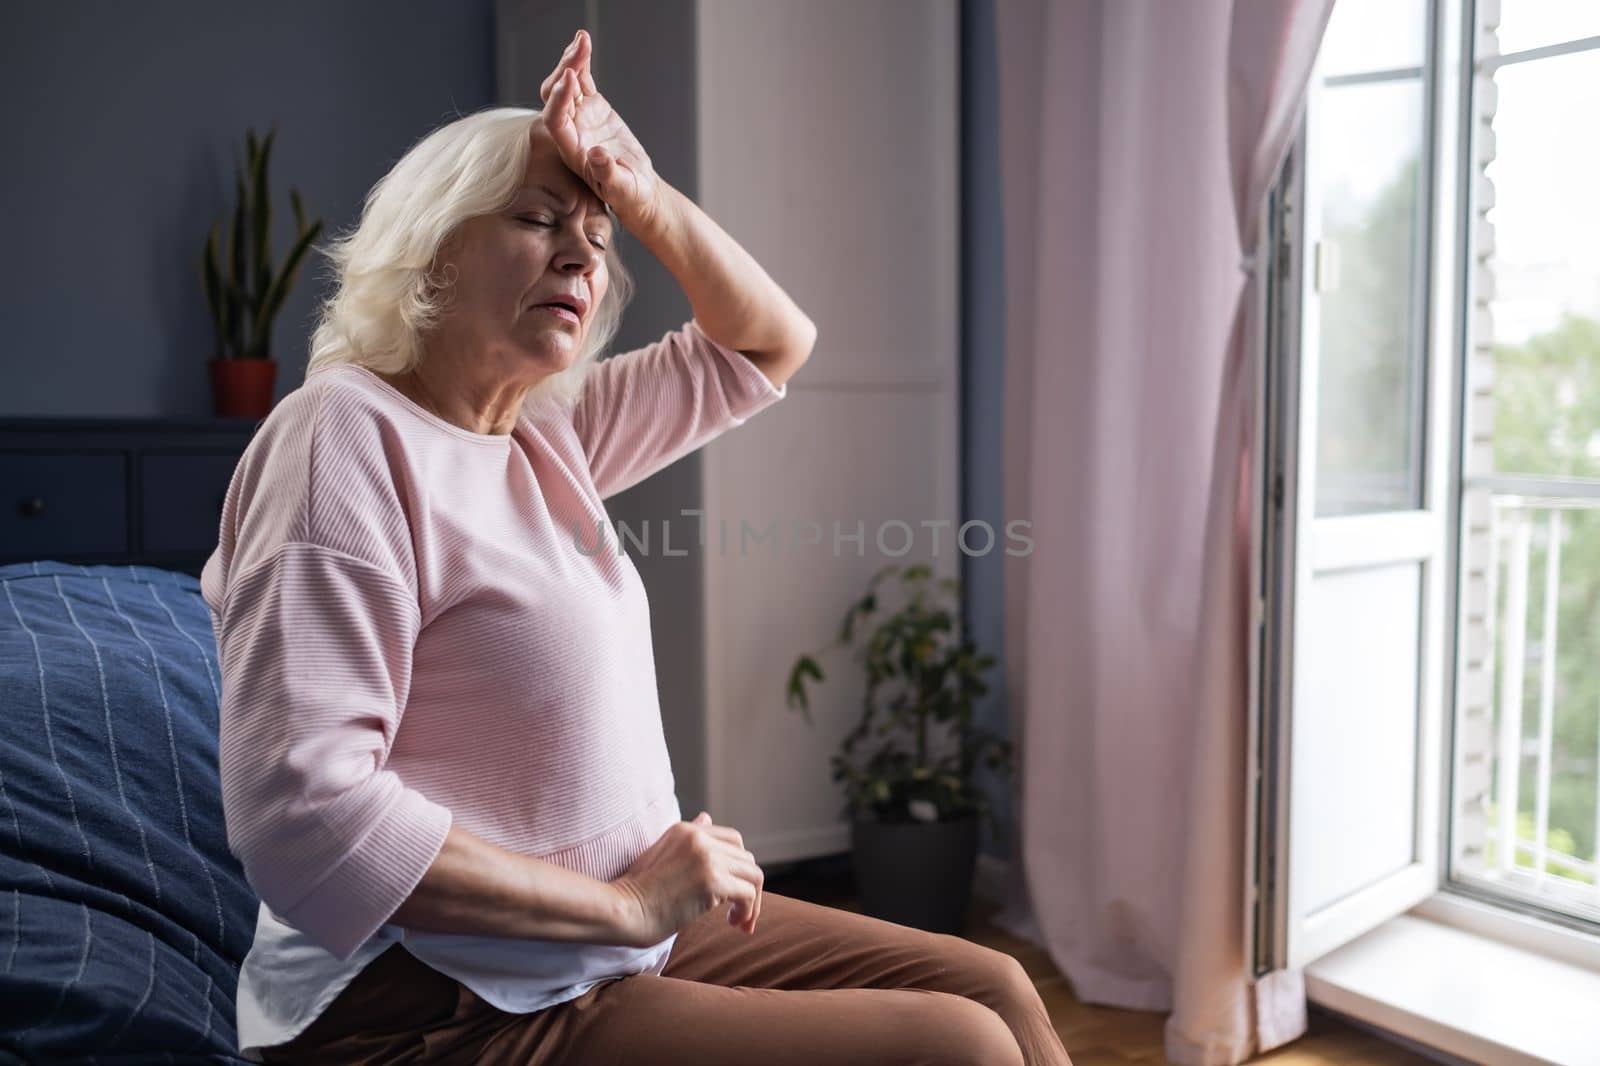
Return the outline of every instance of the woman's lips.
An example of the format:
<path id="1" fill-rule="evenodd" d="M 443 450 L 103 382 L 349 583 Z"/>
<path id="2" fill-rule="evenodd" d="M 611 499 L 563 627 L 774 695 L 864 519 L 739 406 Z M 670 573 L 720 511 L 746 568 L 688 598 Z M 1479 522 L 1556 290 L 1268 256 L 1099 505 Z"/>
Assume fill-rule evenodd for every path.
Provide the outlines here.
<path id="1" fill-rule="evenodd" d="M 575 324 L 580 324 L 580 320 L 574 311 L 562 305 L 556 304 L 543 304 L 536 306 L 536 310 L 549 313 Z"/>

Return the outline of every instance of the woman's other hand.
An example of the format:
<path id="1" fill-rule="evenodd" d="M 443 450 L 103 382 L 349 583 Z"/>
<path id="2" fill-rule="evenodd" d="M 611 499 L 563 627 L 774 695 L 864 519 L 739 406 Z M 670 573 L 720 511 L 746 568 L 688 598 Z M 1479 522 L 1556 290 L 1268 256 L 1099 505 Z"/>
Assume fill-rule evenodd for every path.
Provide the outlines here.
<path id="1" fill-rule="evenodd" d="M 703 811 L 692 822 L 676 822 L 620 876 L 610 883 L 622 893 L 625 903 L 624 935 L 629 946 L 647 947 L 658 943 L 712 909 L 732 901 L 728 921 L 752 935 L 759 917 L 764 876 L 752 853 L 744 849 L 738 830 L 713 824 L 709 815 Z"/>
<path id="2" fill-rule="evenodd" d="M 649 157 L 625 123 L 596 88 L 591 69 L 592 42 L 588 32 L 580 29 L 553 71 L 542 82 L 539 95 L 544 102 L 543 118 L 568 168 L 578 175 L 615 213 L 619 221 L 636 236 L 663 222 L 665 198 Z"/>

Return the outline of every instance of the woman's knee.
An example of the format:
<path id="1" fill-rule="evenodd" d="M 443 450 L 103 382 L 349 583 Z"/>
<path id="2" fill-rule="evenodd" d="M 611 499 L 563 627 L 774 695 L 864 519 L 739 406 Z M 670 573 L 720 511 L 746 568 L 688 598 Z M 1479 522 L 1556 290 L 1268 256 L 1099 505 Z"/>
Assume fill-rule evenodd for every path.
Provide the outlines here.
<path id="1" fill-rule="evenodd" d="M 931 993 L 932 998 L 919 1037 L 921 1055 L 912 1060 L 923 1066 L 1024 1066 L 1024 1058 L 1018 1042 L 1004 1019 L 988 1006 L 963 996 L 944 993 Z"/>
<path id="2" fill-rule="evenodd" d="M 1033 981 L 1016 957 L 1002 951 L 959 938 L 955 938 L 956 964 L 961 966 L 968 976 L 968 988 L 962 989 L 962 993 L 990 1004 L 1010 1004 L 1016 1002 L 1030 1003 L 1037 995 Z"/>

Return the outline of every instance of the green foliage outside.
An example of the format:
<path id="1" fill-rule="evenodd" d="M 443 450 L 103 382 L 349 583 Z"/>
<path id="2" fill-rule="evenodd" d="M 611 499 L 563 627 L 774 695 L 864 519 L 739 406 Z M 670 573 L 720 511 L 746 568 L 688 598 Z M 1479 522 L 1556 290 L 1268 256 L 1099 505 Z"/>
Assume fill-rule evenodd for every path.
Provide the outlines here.
<path id="1" fill-rule="evenodd" d="M 1548 832 L 1546 843 L 1547 850 L 1569 855 L 1576 854 L 1577 844 L 1571 833 L 1564 829 L 1553 827 Z M 1546 873 L 1586 884 L 1594 884 L 1593 876 L 1552 858 L 1546 865 Z M 1519 809 L 1517 835 L 1531 844 L 1535 839 L 1534 815 L 1531 810 Z M 1488 841 L 1484 860 L 1487 867 L 1492 870 L 1498 863 L 1499 850 L 1495 838 Z M 1529 851 L 1521 851 L 1517 858 L 1518 863 L 1525 866 L 1531 866 L 1533 854 Z M 1495 804 L 1489 803 L 1491 823 L 1496 817 Z"/>
<path id="2" fill-rule="evenodd" d="M 1568 314 L 1558 326 L 1519 345 L 1495 346 L 1495 464 L 1497 473 L 1600 478 L 1600 447 L 1590 447 L 1600 433 L 1600 322 Z M 1563 510 L 1557 619 L 1550 810 L 1550 833 L 1570 836 L 1572 855 L 1588 859 L 1596 855 L 1596 763 L 1600 745 L 1600 646 L 1600 510 Z M 1532 511 L 1533 531 L 1527 606 L 1528 655 L 1524 664 L 1522 714 L 1524 744 L 1518 780 L 1519 814 L 1528 814 L 1524 838 L 1533 839 L 1532 816 L 1536 801 L 1537 749 L 1544 641 L 1545 589 L 1549 510 Z M 1501 579 L 1496 618 L 1505 626 L 1505 581 Z"/>
<path id="3" fill-rule="evenodd" d="M 1316 513 L 1321 516 L 1402 508 L 1414 504 L 1418 484 L 1410 457 L 1418 421 L 1412 412 L 1418 398 L 1413 379 L 1417 329 L 1418 165 L 1413 157 L 1363 209 L 1331 191 L 1323 225 L 1323 242 L 1333 249 L 1336 277 L 1329 282 L 1320 300 Z"/>

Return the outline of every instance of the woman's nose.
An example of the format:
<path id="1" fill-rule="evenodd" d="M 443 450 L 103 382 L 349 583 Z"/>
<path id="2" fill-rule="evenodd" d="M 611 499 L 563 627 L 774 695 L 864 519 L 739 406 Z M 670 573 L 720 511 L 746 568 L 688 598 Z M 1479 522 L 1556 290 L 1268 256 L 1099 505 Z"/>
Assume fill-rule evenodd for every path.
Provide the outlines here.
<path id="1" fill-rule="evenodd" d="M 565 273 L 573 273 L 587 276 L 594 272 L 600 260 L 599 251 L 591 247 L 591 253 L 563 251 L 556 256 L 556 266 L 559 271 Z"/>
<path id="2" fill-rule="evenodd" d="M 595 247 L 586 233 L 573 234 L 567 231 L 556 255 L 556 262 L 560 269 L 570 271 L 574 270 L 584 273 L 591 273 L 603 257 L 603 251 Z"/>

